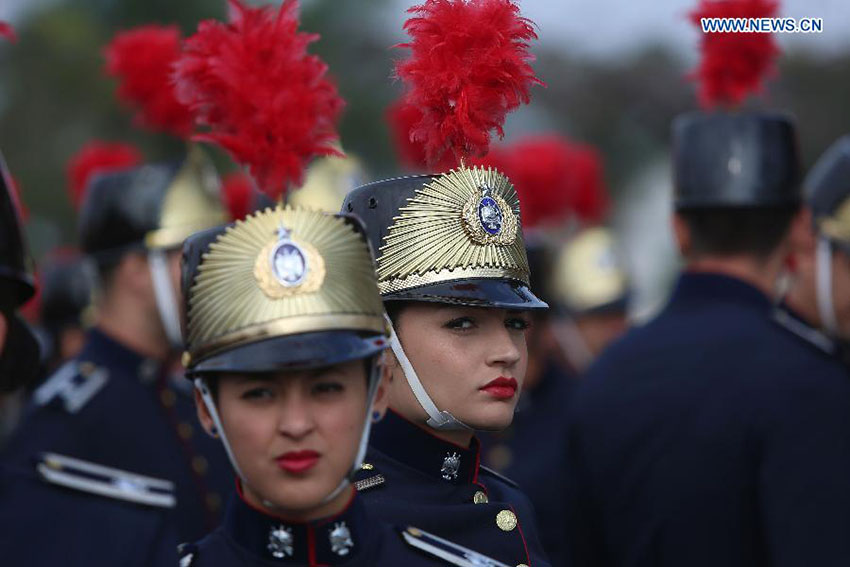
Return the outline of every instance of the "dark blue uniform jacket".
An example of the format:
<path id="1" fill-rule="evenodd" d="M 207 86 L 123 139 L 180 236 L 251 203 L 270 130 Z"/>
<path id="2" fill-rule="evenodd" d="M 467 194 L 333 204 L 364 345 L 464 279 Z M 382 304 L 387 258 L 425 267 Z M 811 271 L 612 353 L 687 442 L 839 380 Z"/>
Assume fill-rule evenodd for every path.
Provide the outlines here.
<path id="1" fill-rule="evenodd" d="M 32 470 L 43 452 L 51 452 L 174 482 L 177 499 L 176 522 L 179 542 L 198 539 L 217 526 L 222 510 L 221 502 L 231 494 L 233 485 L 231 467 L 219 442 L 208 437 L 198 425 L 189 381 L 185 389 L 168 375 L 168 369 L 135 353 L 96 330 L 91 330 L 81 354 L 60 369 L 35 391 L 29 407 L 3 453 L 2 462 Z M 0 509 L 7 504 L 0 500 Z"/>
<path id="2" fill-rule="evenodd" d="M 360 471 L 358 485 L 369 509 L 382 520 L 391 524 L 412 525 L 450 540 L 508 565 L 527 565 L 531 567 L 546 567 L 550 565 L 540 545 L 531 504 L 514 483 L 480 466 L 480 452 L 478 440 L 474 439 L 469 449 L 442 440 L 390 410 L 384 419 L 373 428 L 364 471 Z"/>
<path id="3" fill-rule="evenodd" d="M 850 376 L 838 361 L 779 325 L 767 296 L 742 281 L 716 274 L 683 274 L 668 306 L 655 320 L 626 334 L 593 365 L 576 391 L 569 450 L 572 494 L 570 542 L 579 566 L 670 567 L 850 566 Z"/>

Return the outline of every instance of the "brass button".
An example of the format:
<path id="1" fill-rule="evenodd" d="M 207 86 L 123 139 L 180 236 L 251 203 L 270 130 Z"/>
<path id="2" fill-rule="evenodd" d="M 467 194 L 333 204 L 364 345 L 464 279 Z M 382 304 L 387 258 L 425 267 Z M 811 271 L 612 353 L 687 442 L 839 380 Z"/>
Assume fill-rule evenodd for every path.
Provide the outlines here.
<path id="1" fill-rule="evenodd" d="M 361 464 L 361 470 L 373 470 L 374 468 L 375 467 L 371 464 L 365 462 Z"/>
<path id="2" fill-rule="evenodd" d="M 184 351 L 182 354 L 181 359 L 182 367 L 187 368 L 191 363 L 192 358 L 190 353 L 188 351 Z"/>
<path id="3" fill-rule="evenodd" d="M 178 434 L 182 440 L 188 440 L 192 437 L 193 433 L 193 428 L 190 424 L 185 422 L 180 422 L 177 427 Z"/>
<path id="4" fill-rule="evenodd" d="M 206 500 L 207 508 L 211 511 L 216 511 L 220 508 L 221 504 L 221 499 L 219 495 L 215 493 L 211 493 L 207 495 Z"/>
<path id="5" fill-rule="evenodd" d="M 176 400 L 176 396 L 174 392 L 170 389 L 166 389 L 161 392 L 160 397 L 161 402 L 165 407 L 169 408 L 175 405 Z"/>
<path id="6" fill-rule="evenodd" d="M 93 363 L 89 362 L 83 362 L 78 364 L 78 369 L 80 374 L 85 377 L 88 377 L 96 371 L 96 367 Z"/>
<path id="7" fill-rule="evenodd" d="M 515 567 L 527 567 L 529 566 L 523 563 L 520 564 L 519 564 Z"/>
<path id="8" fill-rule="evenodd" d="M 502 510 L 497 514 L 496 519 L 496 523 L 498 527 L 502 530 L 507 532 L 513 530 L 517 525 L 517 519 L 515 514 L 510 510 Z"/>
<path id="9" fill-rule="evenodd" d="M 207 461 L 204 457 L 200 456 L 195 456 L 192 461 L 192 467 L 195 472 L 202 475 L 207 471 L 208 465 Z"/>
<path id="10" fill-rule="evenodd" d="M 482 491 L 476 491 L 473 497 L 473 502 L 476 504 L 485 504 L 489 502 L 488 496 Z"/>

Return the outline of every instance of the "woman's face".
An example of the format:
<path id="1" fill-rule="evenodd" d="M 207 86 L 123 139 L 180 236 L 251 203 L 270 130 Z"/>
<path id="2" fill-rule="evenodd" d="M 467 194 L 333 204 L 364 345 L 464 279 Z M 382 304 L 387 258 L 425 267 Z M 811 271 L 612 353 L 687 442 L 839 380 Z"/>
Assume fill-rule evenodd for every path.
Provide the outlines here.
<path id="1" fill-rule="evenodd" d="M 493 308 L 476 308 L 423 303 L 411 303 L 400 311 L 395 325 L 397 334 L 407 356 L 426 390 L 439 409 L 450 412 L 454 417 L 477 430 L 501 430 L 510 425 L 527 368 L 526 331 L 531 321 L 527 313 Z M 427 415 L 417 402 L 397 362 L 392 368 L 389 406 L 409 419 L 421 423 L 427 419 Z"/>
<path id="2" fill-rule="evenodd" d="M 247 499 L 254 504 L 271 503 L 277 512 L 287 516 L 306 520 L 324 516 L 323 501 L 339 484 L 349 470 L 355 458 L 367 411 L 367 383 L 363 360 L 357 360 L 329 367 L 299 372 L 256 374 L 223 374 L 218 381 L 217 406 L 223 428 L 234 457 L 243 476 L 243 490 Z M 207 429 L 211 430 L 213 423 L 203 403 L 197 399 L 200 419 Z M 381 399 L 376 399 L 376 408 L 380 411 Z M 376 397 L 383 398 L 382 386 Z"/>

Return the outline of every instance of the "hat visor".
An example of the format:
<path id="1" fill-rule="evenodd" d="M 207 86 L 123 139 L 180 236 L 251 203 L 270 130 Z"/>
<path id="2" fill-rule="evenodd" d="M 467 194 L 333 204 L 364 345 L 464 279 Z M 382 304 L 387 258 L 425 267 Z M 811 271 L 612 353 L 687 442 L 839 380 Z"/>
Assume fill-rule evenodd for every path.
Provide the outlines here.
<path id="1" fill-rule="evenodd" d="M 193 377 L 198 374 L 230 372 L 235 373 L 250 373 L 292 371 L 328 366 L 375 355 L 384 349 L 388 344 L 384 335 L 381 334 L 338 331 L 323 331 L 271 338 L 234 347 L 205 358 L 187 369 L 187 377 Z"/>
<path id="2" fill-rule="evenodd" d="M 546 309 L 548 305 L 538 297 L 523 282 L 507 280 L 479 278 L 477 279 L 461 279 L 427 285 L 383 295 L 383 301 L 413 301 L 442 303 L 475 307 L 484 307 L 517 310 Z"/>

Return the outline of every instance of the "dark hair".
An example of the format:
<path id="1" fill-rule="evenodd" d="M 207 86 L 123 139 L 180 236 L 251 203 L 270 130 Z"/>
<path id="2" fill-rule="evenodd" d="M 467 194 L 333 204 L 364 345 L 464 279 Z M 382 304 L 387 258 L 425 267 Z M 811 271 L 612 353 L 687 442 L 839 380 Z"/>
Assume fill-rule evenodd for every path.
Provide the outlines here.
<path id="1" fill-rule="evenodd" d="M 764 260 L 774 253 L 789 231 L 793 218 L 800 208 L 796 206 L 778 206 L 774 207 L 726 208 L 704 208 L 679 210 L 678 213 L 691 232 L 691 254 L 696 256 L 705 255 L 723 256 L 750 255 L 760 260 Z"/>
<path id="2" fill-rule="evenodd" d="M 401 312 L 410 302 L 406 301 L 386 301 L 384 305 L 385 310 L 394 328 L 396 328 Z"/>

